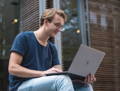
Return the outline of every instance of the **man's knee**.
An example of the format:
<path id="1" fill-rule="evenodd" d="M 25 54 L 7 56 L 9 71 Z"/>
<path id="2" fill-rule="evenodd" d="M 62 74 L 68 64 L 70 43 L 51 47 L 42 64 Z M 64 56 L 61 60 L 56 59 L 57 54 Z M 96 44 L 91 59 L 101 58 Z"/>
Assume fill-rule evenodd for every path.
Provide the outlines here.
<path id="1" fill-rule="evenodd" d="M 57 89 L 57 91 L 74 91 L 73 85 L 71 79 L 70 80 L 69 76 L 64 75 L 60 75 L 58 76 L 57 77 L 57 78 L 55 82 L 55 85 Z"/>
<path id="2" fill-rule="evenodd" d="M 64 75 L 60 75 L 56 77 L 58 78 L 55 79 L 56 84 L 63 85 L 67 85 L 65 84 L 72 85 L 72 82 L 69 76 Z"/>

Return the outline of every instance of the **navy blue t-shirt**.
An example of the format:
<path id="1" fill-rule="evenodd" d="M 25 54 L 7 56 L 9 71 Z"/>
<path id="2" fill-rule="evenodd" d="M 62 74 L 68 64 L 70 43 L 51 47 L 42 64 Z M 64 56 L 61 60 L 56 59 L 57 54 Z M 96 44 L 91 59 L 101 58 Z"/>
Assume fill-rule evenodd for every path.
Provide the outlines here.
<path id="1" fill-rule="evenodd" d="M 48 42 L 47 46 L 44 46 L 40 45 L 40 44 L 37 40 L 33 32 L 31 31 L 27 32 L 23 32 L 17 35 L 14 41 L 11 49 L 10 52 L 15 52 L 23 56 L 23 60 L 21 64 L 24 67 L 34 70 L 38 70 L 43 71 L 48 69 L 55 65 L 61 64 L 59 62 L 57 51 L 53 43 L 49 42 Z M 17 89 L 23 81 L 25 81 L 29 79 L 32 79 L 30 78 L 23 78 L 19 77 L 9 74 L 9 90 L 12 91 L 17 91 Z"/>

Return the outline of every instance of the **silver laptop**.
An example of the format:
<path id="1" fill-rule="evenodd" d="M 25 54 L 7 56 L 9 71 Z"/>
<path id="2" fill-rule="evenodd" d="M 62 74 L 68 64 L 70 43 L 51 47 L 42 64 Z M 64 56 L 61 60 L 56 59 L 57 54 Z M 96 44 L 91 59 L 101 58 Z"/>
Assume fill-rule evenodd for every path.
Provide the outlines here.
<path id="1" fill-rule="evenodd" d="M 68 75 L 73 79 L 79 79 L 84 80 L 85 77 L 89 74 L 95 74 L 101 63 L 105 55 L 105 53 L 99 50 L 89 47 L 85 45 L 81 44 L 81 45 L 75 57 L 72 62 L 72 63 L 69 68 L 68 71 L 57 73 L 53 73 L 47 74 L 48 76 L 53 75 L 61 75 L 65 74 L 63 75 Z"/>

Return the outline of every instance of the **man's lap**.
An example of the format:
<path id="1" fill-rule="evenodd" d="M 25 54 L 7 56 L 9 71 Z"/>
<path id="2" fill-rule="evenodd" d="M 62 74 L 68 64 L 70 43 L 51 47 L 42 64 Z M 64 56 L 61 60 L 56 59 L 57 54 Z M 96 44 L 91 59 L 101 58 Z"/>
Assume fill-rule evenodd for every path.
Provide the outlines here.
<path id="1" fill-rule="evenodd" d="M 26 91 L 33 91 L 34 90 L 35 91 L 36 90 L 37 91 L 37 89 L 41 89 L 41 91 L 43 91 L 44 88 L 44 91 L 50 91 L 51 88 L 51 91 L 57 91 L 53 89 L 56 87 L 52 87 L 56 85 L 50 85 L 52 84 L 56 84 L 55 81 L 57 79 L 61 79 L 61 77 L 67 77 L 62 75 L 60 76 L 52 76 L 46 77 L 48 76 L 38 78 L 34 78 L 23 83 L 18 89 L 22 89 L 25 88 L 25 90 Z M 80 84 L 74 84 L 75 91 L 93 91 L 91 86 L 90 85 L 84 86 Z M 17 90 L 20 91 L 24 91 L 24 90 Z M 32 88 L 33 90 L 31 90 Z"/>
<path id="2" fill-rule="evenodd" d="M 25 89 L 30 87 L 32 90 L 32 88 L 36 88 L 37 90 L 37 88 L 42 89 L 42 88 L 47 91 L 49 91 L 47 90 L 51 88 L 47 88 L 52 86 L 50 86 L 53 82 L 54 84 L 54 82 L 56 78 L 56 76 L 49 76 L 51 77 L 46 77 L 34 78 L 29 80 L 22 83 L 18 89 L 18 90 L 19 91 L 19 90 L 22 91 L 22 90 L 19 89 Z"/>

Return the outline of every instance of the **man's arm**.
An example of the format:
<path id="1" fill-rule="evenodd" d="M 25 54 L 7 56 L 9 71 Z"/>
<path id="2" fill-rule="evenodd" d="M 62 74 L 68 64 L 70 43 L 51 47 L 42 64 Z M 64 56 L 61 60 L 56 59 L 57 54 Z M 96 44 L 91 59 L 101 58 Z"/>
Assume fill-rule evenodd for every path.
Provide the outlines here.
<path id="1" fill-rule="evenodd" d="M 22 63 L 23 57 L 17 53 L 13 52 L 12 52 L 10 56 L 9 65 L 8 69 L 9 73 L 19 77 L 26 77 L 24 78 L 31 77 L 39 77 L 44 75 L 42 71 L 37 71 L 28 69 L 20 65 Z"/>
<path id="2" fill-rule="evenodd" d="M 41 71 L 33 70 L 26 68 L 22 66 L 21 65 L 23 58 L 24 57 L 19 54 L 15 52 L 12 52 L 10 56 L 9 65 L 8 70 L 10 74 L 20 77 L 28 78 L 29 77 L 39 77 L 43 76 L 48 73 L 52 73 L 59 72 L 59 70 L 55 68 L 51 68 L 51 69 L 45 71 Z"/>

